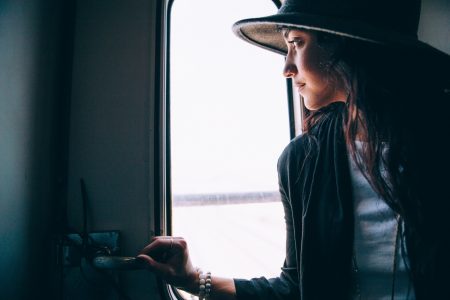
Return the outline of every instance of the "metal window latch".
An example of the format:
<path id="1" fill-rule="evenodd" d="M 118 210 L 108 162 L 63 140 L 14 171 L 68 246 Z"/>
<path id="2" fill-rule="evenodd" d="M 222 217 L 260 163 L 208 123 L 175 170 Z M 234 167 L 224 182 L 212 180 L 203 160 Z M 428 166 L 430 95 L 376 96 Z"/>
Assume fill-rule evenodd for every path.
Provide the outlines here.
<path id="1" fill-rule="evenodd" d="M 98 256 L 93 258 L 92 263 L 95 268 L 111 270 L 134 270 L 145 269 L 146 267 L 145 263 L 139 259 L 135 257 L 110 256 Z"/>

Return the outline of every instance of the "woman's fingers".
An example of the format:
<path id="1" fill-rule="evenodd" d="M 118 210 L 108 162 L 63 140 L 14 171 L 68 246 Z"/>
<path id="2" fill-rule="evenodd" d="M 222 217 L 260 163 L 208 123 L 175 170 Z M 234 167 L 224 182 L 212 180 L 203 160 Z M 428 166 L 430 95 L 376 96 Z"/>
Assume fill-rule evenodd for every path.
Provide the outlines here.
<path id="1" fill-rule="evenodd" d="M 156 236 L 158 237 L 153 237 L 151 243 L 146 246 L 141 252 L 141 254 L 161 253 L 172 249 L 177 246 L 177 245 L 179 241 L 183 239 L 179 237 L 163 236 Z"/>
<path id="2" fill-rule="evenodd" d="M 149 245 L 148 245 L 138 254 L 143 254 L 149 256 L 155 261 L 162 263 L 168 263 L 177 265 L 183 262 L 184 258 L 187 254 L 185 250 L 186 246 L 185 239 L 168 236 L 161 236 L 157 237 L 154 237 Z"/>
<path id="3" fill-rule="evenodd" d="M 163 275 L 167 273 L 167 266 L 166 266 L 163 264 L 158 262 L 149 256 L 144 254 L 141 254 L 136 257 L 138 258 L 145 262 L 146 264 L 149 268 L 150 269 L 160 274 L 161 275 Z"/>
<path id="4" fill-rule="evenodd" d="M 162 277 L 165 281 L 178 287 L 191 287 L 197 278 L 197 273 L 190 260 L 186 241 L 182 238 L 167 236 L 159 236 L 153 238 L 150 244 L 145 247 L 137 257 L 143 261 L 147 265 L 149 269 L 153 271 L 158 275 Z"/>

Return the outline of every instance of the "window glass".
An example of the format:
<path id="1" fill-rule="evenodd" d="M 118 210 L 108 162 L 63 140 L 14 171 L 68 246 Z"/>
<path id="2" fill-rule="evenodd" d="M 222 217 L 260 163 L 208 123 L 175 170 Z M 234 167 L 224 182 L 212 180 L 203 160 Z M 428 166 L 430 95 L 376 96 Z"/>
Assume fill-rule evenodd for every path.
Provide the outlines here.
<path id="1" fill-rule="evenodd" d="M 285 230 L 283 210 L 280 200 L 276 167 L 278 157 L 289 140 L 289 121 L 287 107 L 286 82 L 282 75 L 283 57 L 244 42 L 236 37 L 230 27 L 238 19 L 274 14 L 277 8 L 270 0 L 231 0 L 221 1 L 199 0 L 176 0 L 173 5 L 171 15 L 170 49 L 171 61 L 170 77 L 171 163 L 172 213 L 172 235 L 186 238 L 194 265 L 210 271 L 215 275 L 237 278 L 251 278 L 257 276 L 275 277 L 280 274 L 285 255 Z"/>

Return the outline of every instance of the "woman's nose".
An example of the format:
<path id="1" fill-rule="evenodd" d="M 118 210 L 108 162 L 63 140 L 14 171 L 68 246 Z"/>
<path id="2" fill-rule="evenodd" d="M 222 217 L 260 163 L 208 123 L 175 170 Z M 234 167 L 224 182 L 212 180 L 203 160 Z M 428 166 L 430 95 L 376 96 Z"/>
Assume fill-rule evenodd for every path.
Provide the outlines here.
<path id="1" fill-rule="evenodd" d="M 289 57 L 286 57 L 285 65 L 283 71 L 283 75 L 287 78 L 293 77 L 296 75 L 298 71 L 296 66 Z"/>

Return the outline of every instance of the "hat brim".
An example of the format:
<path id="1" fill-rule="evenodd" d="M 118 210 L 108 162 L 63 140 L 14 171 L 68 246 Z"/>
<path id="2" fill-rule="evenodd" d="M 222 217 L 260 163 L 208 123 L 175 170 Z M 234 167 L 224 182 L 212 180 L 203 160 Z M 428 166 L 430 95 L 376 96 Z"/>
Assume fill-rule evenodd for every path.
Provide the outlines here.
<path id="1" fill-rule="evenodd" d="M 384 29 L 377 28 L 360 20 L 348 20 L 309 14 L 295 13 L 285 13 L 259 18 L 253 18 L 241 20 L 235 23 L 232 28 L 235 34 L 240 38 L 250 43 L 260 47 L 279 54 L 286 55 L 287 51 L 287 47 L 283 37 L 279 29 L 281 27 L 291 27 L 325 32 L 366 41 L 394 46 L 403 46 L 412 47 L 434 53 L 436 55 L 446 57 L 448 60 L 449 55 L 413 37 L 400 34 L 388 28 Z"/>

